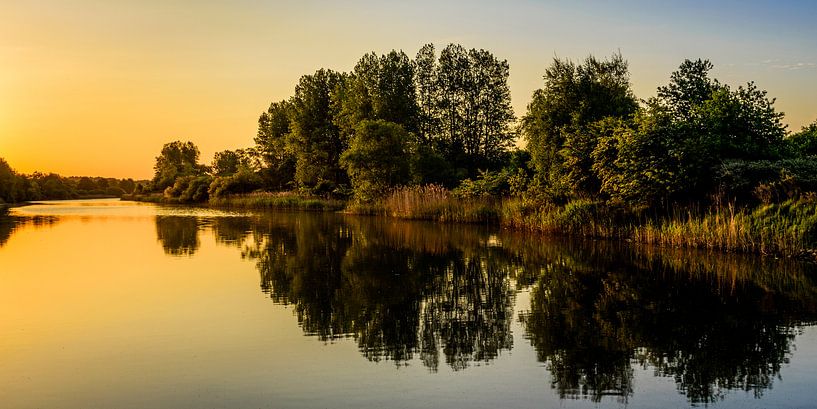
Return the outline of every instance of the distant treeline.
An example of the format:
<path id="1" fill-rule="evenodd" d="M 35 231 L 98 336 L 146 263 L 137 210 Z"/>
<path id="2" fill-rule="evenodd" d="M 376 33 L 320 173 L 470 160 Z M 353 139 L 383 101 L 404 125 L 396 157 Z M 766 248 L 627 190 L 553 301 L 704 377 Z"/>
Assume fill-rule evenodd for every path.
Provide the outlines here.
<path id="1" fill-rule="evenodd" d="M 529 209 L 544 204 L 561 206 L 576 201 L 640 208 L 665 208 L 680 203 L 767 203 L 807 197 L 817 189 L 817 122 L 791 134 L 782 123 L 783 114 L 774 109 L 774 101 L 753 83 L 734 88 L 709 76 L 714 65 L 705 60 L 685 60 L 653 98 L 639 100 L 632 91 L 627 63 L 619 53 L 603 60 L 591 56 L 580 62 L 556 58 L 545 70 L 543 87 L 535 91 L 526 113 L 518 122 L 512 113 L 508 83 L 509 64 L 486 51 L 451 44 L 437 55 L 433 45 L 423 46 L 413 60 L 401 51 L 364 55 L 351 72 L 341 73 L 326 69 L 301 77 L 291 98 L 273 103 L 260 115 L 254 147 L 217 153 L 211 166 L 201 165 L 196 145 L 177 141 L 165 145 L 155 163 L 155 176 L 149 184 L 137 187 L 137 192 L 162 192 L 169 201 L 196 202 L 219 196 L 256 191 L 294 191 L 306 195 L 353 199 L 356 204 L 378 203 L 400 186 L 433 184 L 451 190 L 453 197 L 515 197 Z M 513 145 L 516 137 L 524 138 L 526 149 L 518 150 Z"/>
<path id="2" fill-rule="evenodd" d="M 76 199 L 86 197 L 119 197 L 127 193 L 133 193 L 136 183 L 133 179 L 122 179 L 95 177 L 65 177 L 52 173 L 47 174 L 36 172 L 30 175 L 20 174 L 14 171 L 4 158 L 0 158 L 0 202 L 13 203 L 36 200 Z"/>

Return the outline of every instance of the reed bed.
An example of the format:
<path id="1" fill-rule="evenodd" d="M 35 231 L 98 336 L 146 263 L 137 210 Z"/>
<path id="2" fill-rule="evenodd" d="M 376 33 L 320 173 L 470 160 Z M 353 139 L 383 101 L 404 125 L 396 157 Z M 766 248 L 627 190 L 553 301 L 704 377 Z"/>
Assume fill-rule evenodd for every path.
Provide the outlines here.
<path id="1" fill-rule="evenodd" d="M 306 197 L 287 192 L 283 193 L 258 192 L 254 193 L 210 198 L 208 204 L 212 206 L 245 209 L 275 209 L 296 210 L 319 211 L 335 211 L 343 209 L 345 205 L 344 201 L 311 197 Z"/>
<path id="2" fill-rule="evenodd" d="M 495 223 L 510 228 L 581 237 L 613 239 L 666 247 L 715 249 L 720 251 L 753 253 L 791 257 L 801 256 L 817 260 L 817 200 L 796 200 L 750 208 L 740 208 L 733 205 L 716 206 L 702 209 L 695 207 L 677 207 L 668 211 L 648 213 L 642 210 L 611 206 L 603 202 L 588 200 L 574 200 L 564 205 L 546 204 L 531 204 L 521 199 L 485 197 L 463 198 L 438 185 L 397 187 L 381 200 L 371 203 L 348 202 L 301 196 L 294 193 L 254 193 L 209 199 L 210 206 L 249 209 L 275 209 L 329 211 L 343 210 L 350 214 L 378 215 L 406 219 L 461 223 Z M 134 200 L 168 203 L 161 195 L 138 196 Z"/>
<path id="3" fill-rule="evenodd" d="M 430 220 L 442 222 L 473 223 L 489 223 L 499 220 L 497 200 L 492 198 L 460 198 L 453 195 L 449 190 L 437 185 L 427 185 L 425 186 L 412 186 L 396 188 L 381 201 L 372 207 L 383 214 L 396 218 L 420 220 Z"/>
<path id="4" fill-rule="evenodd" d="M 726 251 L 734 251 L 787 256 L 797 256 L 809 253 L 817 246 L 817 203 L 793 200 L 778 204 L 765 205 L 752 209 L 739 209 L 732 206 L 715 207 L 702 212 L 677 212 L 669 217 L 653 220 L 632 227 L 631 238 L 637 242 L 676 247 L 711 248 Z"/>

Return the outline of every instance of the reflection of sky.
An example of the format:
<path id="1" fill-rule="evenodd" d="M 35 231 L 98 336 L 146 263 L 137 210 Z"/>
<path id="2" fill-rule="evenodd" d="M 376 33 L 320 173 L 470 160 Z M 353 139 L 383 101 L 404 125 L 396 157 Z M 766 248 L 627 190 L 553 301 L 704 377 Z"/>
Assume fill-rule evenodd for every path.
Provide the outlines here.
<path id="1" fill-rule="evenodd" d="M 197 2 L 169 1 L 65 2 L 50 0 L 35 2 L 11 2 L 3 7 L 4 20 L 0 32 L 0 152 L 20 171 L 47 170 L 61 173 L 149 178 L 153 159 L 165 141 L 189 138 L 201 146 L 204 162 L 216 151 L 251 146 L 258 115 L 272 101 L 289 97 L 299 77 L 321 67 L 349 71 L 364 52 L 402 49 L 412 56 L 423 43 L 445 44 L 451 42 L 489 50 L 510 63 L 513 106 L 522 115 L 534 89 L 540 87 L 544 68 L 554 56 L 579 59 L 590 53 L 601 56 L 619 50 L 629 61 L 636 95 L 649 98 L 684 58 L 709 58 L 716 64 L 715 76 L 734 86 L 752 80 L 776 99 L 793 131 L 817 118 L 817 66 L 817 5 L 810 1 L 596 1 L 574 2 L 526 1 L 416 1 L 406 2 L 362 0 L 348 2 L 288 1 Z"/>

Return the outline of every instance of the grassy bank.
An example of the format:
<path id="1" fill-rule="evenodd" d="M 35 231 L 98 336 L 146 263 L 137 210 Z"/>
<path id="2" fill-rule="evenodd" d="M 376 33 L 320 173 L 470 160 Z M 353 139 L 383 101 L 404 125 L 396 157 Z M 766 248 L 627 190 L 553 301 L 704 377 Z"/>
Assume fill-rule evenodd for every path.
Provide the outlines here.
<path id="1" fill-rule="evenodd" d="M 383 215 L 396 218 L 418 220 L 429 220 L 443 222 L 468 223 L 489 223 L 499 221 L 499 209 L 498 204 L 500 200 L 491 198 L 481 199 L 466 199 L 455 197 L 450 191 L 434 185 L 414 186 L 395 189 L 390 195 L 380 201 L 370 204 L 349 203 L 345 212 L 352 214 Z"/>
<path id="2" fill-rule="evenodd" d="M 302 196 L 293 193 L 285 192 L 280 193 L 260 192 L 254 193 L 210 198 L 206 204 L 214 207 L 240 209 L 271 209 L 317 211 L 335 211 L 343 209 L 345 205 L 344 201 Z M 129 200 L 165 204 L 191 204 L 171 197 L 167 197 L 158 193 L 153 194 L 133 195 L 124 195 L 121 200 Z"/>
<path id="3" fill-rule="evenodd" d="M 740 252 L 817 259 L 817 200 L 795 200 L 749 208 L 740 208 L 733 206 L 715 206 L 706 208 L 680 207 L 664 211 L 637 210 L 586 200 L 576 200 L 563 205 L 546 204 L 533 205 L 520 199 L 503 199 L 488 197 L 468 198 L 458 197 L 448 190 L 437 186 L 416 186 L 396 189 L 390 194 L 377 202 L 365 204 L 300 196 L 293 193 L 257 193 L 210 198 L 208 206 L 242 209 L 274 209 L 324 211 L 344 211 L 351 214 L 388 216 L 393 218 L 460 223 L 491 223 L 514 229 L 580 237 L 613 239 L 658 246 L 714 249 L 726 252 Z M 159 194 L 122 197 L 123 199 L 159 203 L 180 203 Z"/>
<path id="4" fill-rule="evenodd" d="M 466 199 L 455 197 L 447 190 L 433 186 L 397 189 L 392 194 L 375 204 L 366 206 L 354 205 L 349 207 L 348 212 L 362 214 L 379 214 L 397 218 L 430 220 L 444 222 L 487 223 L 495 222 L 509 228 L 583 237 L 625 240 L 630 242 L 670 247 L 704 248 L 730 252 L 742 252 L 791 257 L 806 256 L 813 259 L 817 254 L 817 203 L 814 199 L 794 200 L 751 208 L 739 208 L 727 205 L 704 208 L 680 207 L 664 211 L 635 210 L 587 200 L 576 200 L 563 205 L 530 205 L 519 199 L 472 198 Z"/>

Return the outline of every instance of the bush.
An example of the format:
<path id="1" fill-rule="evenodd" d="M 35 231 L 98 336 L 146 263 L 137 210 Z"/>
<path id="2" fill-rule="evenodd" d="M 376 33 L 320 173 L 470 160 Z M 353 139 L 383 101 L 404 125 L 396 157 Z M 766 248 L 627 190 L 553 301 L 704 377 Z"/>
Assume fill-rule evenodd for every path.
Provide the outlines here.
<path id="1" fill-rule="evenodd" d="M 466 179 L 452 192 L 456 197 L 465 198 L 472 198 L 490 196 L 504 196 L 508 195 L 510 191 L 509 172 L 505 171 L 492 172 L 486 171 L 481 171 L 479 176 L 476 180 Z"/>
<path id="2" fill-rule="evenodd" d="M 121 197 L 125 192 L 123 189 L 117 186 L 108 186 L 110 187 L 106 188 L 104 194 L 112 196 Z"/>
<path id="3" fill-rule="evenodd" d="M 799 197 L 802 192 L 812 192 L 817 191 L 817 158 L 811 157 L 800 158 L 771 161 L 767 160 L 752 161 L 736 160 L 724 162 L 716 172 L 717 194 L 722 199 L 748 203 L 759 200 L 764 203 L 780 202 L 793 198 Z"/>
<path id="4" fill-rule="evenodd" d="M 248 193 L 256 190 L 263 186 L 263 182 L 260 176 L 248 169 L 242 168 L 234 175 L 215 178 L 209 186 L 208 192 L 210 197 L 222 197 L 229 194 L 235 194 Z"/>

